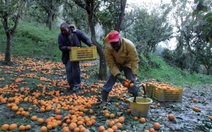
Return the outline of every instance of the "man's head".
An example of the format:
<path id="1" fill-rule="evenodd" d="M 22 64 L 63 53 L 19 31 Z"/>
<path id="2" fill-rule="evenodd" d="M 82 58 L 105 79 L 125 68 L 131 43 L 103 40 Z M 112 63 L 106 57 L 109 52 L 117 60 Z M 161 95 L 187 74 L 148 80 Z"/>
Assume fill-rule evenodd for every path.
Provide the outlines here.
<path id="1" fill-rule="evenodd" d="M 121 45 L 120 38 L 120 36 L 118 32 L 117 31 L 113 31 L 109 33 L 108 36 L 108 41 L 113 49 L 117 51 L 118 51 Z"/>
<path id="2" fill-rule="evenodd" d="M 68 36 L 70 32 L 69 27 L 70 26 L 66 23 L 62 23 L 60 26 L 61 33 L 65 36 Z"/>

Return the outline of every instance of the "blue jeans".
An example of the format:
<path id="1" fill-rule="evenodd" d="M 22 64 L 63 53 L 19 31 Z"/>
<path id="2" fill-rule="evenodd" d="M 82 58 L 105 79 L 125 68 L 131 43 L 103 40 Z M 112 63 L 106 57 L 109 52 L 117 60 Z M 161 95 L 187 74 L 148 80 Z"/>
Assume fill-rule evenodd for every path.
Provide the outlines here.
<path id="1" fill-rule="evenodd" d="M 108 77 L 105 84 L 104 83 L 103 90 L 104 90 L 108 92 L 109 92 L 111 91 L 113 86 L 115 83 L 117 79 L 117 78 L 113 76 L 111 72 L 109 70 Z M 134 76 L 135 77 L 133 74 L 131 69 L 127 67 L 122 67 L 121 66 L 120 71 L 123 71 L 126 78 L 126 79 L 130 80 L 134 80 Z M 128 86 L 128 92 L 134 94 L 138 95 L 136 94 L 138 94 L 138 89 L 139 89 L 137 85 L 136 86 L 136 82 L 134 82 L 134 86 L 133 88 L 129 88 Z"/>
<path id="2" fill-rule="evenodd" d="M 74 62 L 68 61 L 66 65 L 65 64 L 66 72 L 67 80 L 71 88 L 73 88 L 75 86 L 80 86 L 81 82 L 81 78 L 80 76 L 81 72 L 80 69 L 79 62 Z"/>

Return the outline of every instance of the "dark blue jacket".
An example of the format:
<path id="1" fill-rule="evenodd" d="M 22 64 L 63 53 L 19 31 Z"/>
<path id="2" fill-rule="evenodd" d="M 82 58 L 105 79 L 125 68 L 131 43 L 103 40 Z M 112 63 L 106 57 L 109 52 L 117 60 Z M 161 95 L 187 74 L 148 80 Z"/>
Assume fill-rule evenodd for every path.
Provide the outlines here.
<path id="1" fill-rule="evenodd" d="M 77 30 L 72 27 L 69 29 L 71 29 L 72 35 L 72 42 L 70 42 L 70 39 L 69 41 L 68 36 L 64 36 L 60 33 L 58 37 L 58 40 L 59 48 L 62 52 L 62 60 L 63 64 L 66 64 L 69 59 L 69 51 L 68 46 L 73 46 L 82 47 L 82 45 L 81 41 L 85 43 L 86 45 L 91 46 L 93 45 L 91 41 L 84 33 L 79 30 Z"/>

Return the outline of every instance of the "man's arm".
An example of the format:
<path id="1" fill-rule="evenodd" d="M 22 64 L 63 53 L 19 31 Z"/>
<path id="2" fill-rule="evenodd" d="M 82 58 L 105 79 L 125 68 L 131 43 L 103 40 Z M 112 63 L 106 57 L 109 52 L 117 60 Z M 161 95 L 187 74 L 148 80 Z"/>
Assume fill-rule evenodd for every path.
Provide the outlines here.
<path id="1" fill-rule="evenodd" d="M 87 45 L 89 46 L 93 46 L 94 45 L 91 41 L 84 33 L 79 30 L 76 31 L 76 32 L 79 37 L 79 39 Z"/>

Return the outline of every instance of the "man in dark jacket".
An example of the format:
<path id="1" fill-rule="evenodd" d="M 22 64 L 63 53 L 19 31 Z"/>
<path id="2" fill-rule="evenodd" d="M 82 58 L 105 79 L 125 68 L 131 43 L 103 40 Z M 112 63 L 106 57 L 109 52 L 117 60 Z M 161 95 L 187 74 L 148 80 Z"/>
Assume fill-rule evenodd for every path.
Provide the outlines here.
<path id="1" fill-rule="evenodd" d="M 66 23 L 62 23 L 60 26 L 60 30 L 61 32 L 58 37 L 58 40 L 59 48 L 62 52 L 62 60 L 63 64 L 65 64 L 67 79 L 70 86 L 70 90 L 72 90 L 75 92 L 79 89 L 81 82 L 80 73 L 81 73 L 79 65 L 79 61 L 73 61 L 75 62 L 70 61 L 69 54 L 69 52 L 73 46 L 82 47 L 81 41 L 85 43 L 85 44 L 89 46 L 93 46 L 92 42 L 91 41 L 84 33 L 79 30 L 76 30 L 74 26 L 73 25 L 71 26 Z"/>

